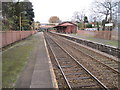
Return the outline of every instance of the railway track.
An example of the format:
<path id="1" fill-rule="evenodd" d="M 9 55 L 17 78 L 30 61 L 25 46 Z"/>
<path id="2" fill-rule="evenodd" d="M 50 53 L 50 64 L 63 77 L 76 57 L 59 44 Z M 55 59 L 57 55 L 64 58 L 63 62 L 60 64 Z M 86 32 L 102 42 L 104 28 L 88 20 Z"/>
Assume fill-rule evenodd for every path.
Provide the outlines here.
<path id="1" fill-rule="evenodd" d="M 80 49 L 80 46 L 75 44 L 76 43 L 71 43 L 71 41 L 64 39 L 55 35 L 54 36 L 52 35 L 53 36 L 50 35 L 51 38 L 61 46 L 63 47 L 61 48 L 65 47 L 63 48 L 73 56 L 73 58 L 77 59 L 77 61 L 78 61 L 83 65 L 97 78 L 108 87 L 111 88 L 118 88 L 118 78 L 120 74 L 118 70 L 113 67 L 109 66 L 109 64 L 113 62 L 114 65 L 114 62 L 118 62 L 115 60 L 111 61 L 113 60 L 111 58 L 109 63 L 109 58 L 105 57 L 104 56 L 104 60 L 107 60 L 103 62 L 101 61 L 103 60 L 99 60 L 100 58 L 101 57 L 96 55 L 100 55 L 99 54 L 94 52 L 92 53 L 89 49 L 87 54 L 87 48 L 84 52 L 81 50 L 85 50 L 84 49 L 82 46 Z M 96 56 L 97 58 L 94 57 L 95 54 Z M 90 51 L 91 53 L 89 56 Z M 105 62 L 107 63 L 104 63 Z M 118 64 L 117 65 L 118 67 Z"/>
<path id="2" fill-rule="evenodd" d="M 100 89 L 99 88 L 103 89 L 108 90 L 107 86 L 106 86 L 99 80 L 90 72 L 81 64 L 71 55 L 62 47 L 55 41 L 46 34 L 46 36 L 45 34 L 46 40 L 49 45 L 52 52 L 54 56 L 58 66 L 61 72 L 64 77 L 65 80 L 70 90 L 74 89 L 75 88 L 96 88 Z"/>
<path id="3" fill-rule="evenodd" d="M 91 58 L 92 59 L 93 59 L 102 64 L 116 72 L 120 74 L 119 68 L 120 62 L 120 61 L 119 61 L 115 59 L 110 58 L 106 56 L 104 56 L 100 54 L 93 51 L 87 49 L 87 48 L 80 46 L 80 44 L 78 44 L 72 41 L 66 39 L 59 36 L 57 36 L 55 35 L 57 39 L 60 39 L 58 40 L 65 44 L 73 48 L 78 51 Z"/>

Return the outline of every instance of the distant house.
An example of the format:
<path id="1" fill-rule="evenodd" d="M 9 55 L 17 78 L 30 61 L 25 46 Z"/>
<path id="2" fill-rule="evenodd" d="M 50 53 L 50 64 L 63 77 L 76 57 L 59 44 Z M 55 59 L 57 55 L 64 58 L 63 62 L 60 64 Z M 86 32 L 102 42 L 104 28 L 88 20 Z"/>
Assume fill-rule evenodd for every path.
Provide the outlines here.
<path id="1" fill-rule="evenodd" d="M 34 29 L 37 30 L 40 28 L 40 22 L 34 22 L 33 25 L 34 25 Z"/>
<path id="2" fill-rule="evenodd" d="M 69 22 L 63 22 L 61 23 L 54 27 L 54 29 L 55 27 L 57 31 L 55 32 L 62 33 L 76 33 L 77 31 L 77 25 L 75 23 Z"/>

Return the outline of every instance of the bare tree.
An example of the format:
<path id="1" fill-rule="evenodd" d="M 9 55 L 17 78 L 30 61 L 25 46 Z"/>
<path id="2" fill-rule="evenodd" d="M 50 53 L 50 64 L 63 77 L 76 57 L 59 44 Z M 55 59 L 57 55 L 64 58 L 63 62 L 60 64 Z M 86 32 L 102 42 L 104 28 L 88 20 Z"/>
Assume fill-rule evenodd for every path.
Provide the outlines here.
<path id="1" fill-rule="evenodd" d="M 75 11 L 72 17 L 72 21 L 77 22 L 83 22 L 84 21 L 85 11 L 86 10 L 81 10 L 83 11 Z"/>
<path id="2" fill-rule="evenodd" d="M 103 17 L 104 19 L 103 23 L 104 21 L 103 28 L 104 31 L 105 27 L 105 23 L 110 22 L 112 22 L 113 18 L 112 20 L 113 16 L 113 15 L 117 14 L 116 13 L 117 8 L 116 10 L 118 3 L 119 0 L 97 0 L 92 4 L 93 6 L 92 10 L 94 14 L 94 15 Z M 111 30 L 112 30 L 112 29 L 111 28 Z"/>

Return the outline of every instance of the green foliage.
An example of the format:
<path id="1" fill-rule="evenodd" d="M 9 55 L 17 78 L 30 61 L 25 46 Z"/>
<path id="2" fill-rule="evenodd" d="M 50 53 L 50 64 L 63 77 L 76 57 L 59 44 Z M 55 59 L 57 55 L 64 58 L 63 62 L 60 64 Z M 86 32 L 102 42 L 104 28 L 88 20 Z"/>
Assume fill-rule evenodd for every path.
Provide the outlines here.
<path id="1" fill-rule="evenodd" d="M 86 24 L 86 28 L 92 28 L 92 24 Z"/>
<path id="2" fill-rule="evenodd" d="M 86 15 L 84 18 L 84 23 L 88 23 L 88 19 Z"/>
<path id="3" fill-rule="evenodd" d="M 25 27 L 26 29 L 30 29 L 30 27 L 32 23 L 34 20 L 33 21 L 34 16 L 33 7 L 31 2 L 3 2 L 2 5 L 2 14 L 4 19 L 3 20 L 3 30 L 9 29 L 14 30 L 20 30 L 20 16 L 21 18 L 22 25 L 23 29 Z M 25 19 L 27 22 L 24 23 Z"/>
<path id="4" fill-rule="evenodd" d="M 99 30 L 100 26 L 99 28 L 99 23 L 97 21 L 97 28 L 98 32 Z"/>
<path id="5" fill-rule="evenodd" d="M 78 23 L 78 29 L 82 28 L 82 23 Z"/>

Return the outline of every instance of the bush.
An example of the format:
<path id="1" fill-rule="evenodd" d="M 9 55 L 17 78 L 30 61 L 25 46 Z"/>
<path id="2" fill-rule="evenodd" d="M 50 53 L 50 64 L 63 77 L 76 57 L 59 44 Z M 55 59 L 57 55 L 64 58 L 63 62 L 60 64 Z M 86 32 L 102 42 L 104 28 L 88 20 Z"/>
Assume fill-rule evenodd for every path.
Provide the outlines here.
<path id="1" fill-rule="evenodd" d="M 87 23 L 86 28 L 92 28 L 92 24 L 88 24 Z"/>

